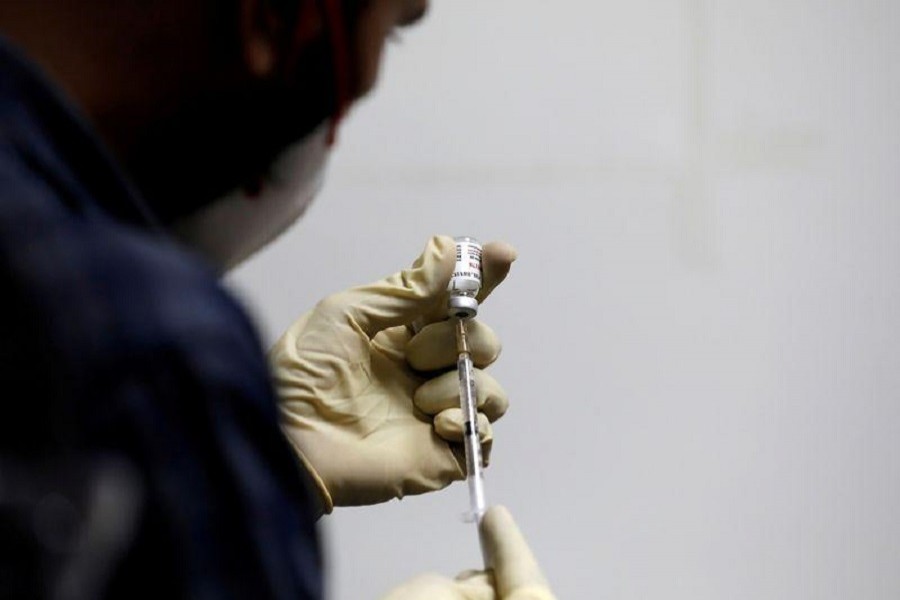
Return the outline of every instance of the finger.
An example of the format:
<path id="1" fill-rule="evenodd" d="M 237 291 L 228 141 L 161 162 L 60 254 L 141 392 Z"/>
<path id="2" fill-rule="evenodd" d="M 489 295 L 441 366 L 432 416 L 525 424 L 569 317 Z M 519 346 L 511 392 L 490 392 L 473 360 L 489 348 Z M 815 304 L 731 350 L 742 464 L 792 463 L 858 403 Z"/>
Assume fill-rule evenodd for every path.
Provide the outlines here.
<path id="1" fill-rule="evenodd" d="M 477 298 L 480 303 L 484 301 L 506 278 L 511 268 L 512 263 L 517 259 L 518 254 L 513 246 L 505 242 L 498 241 L 484 244 L 482 259 L 483 283 Z"/>
<path id="2" fill-rule="evenodd" d="M 492 581 L 492 577 L 489 572 L 482 570 L 471 569 L 459 573 L 455 578 L 456 581 L 460 581 L 481 580 L 489 583 Z"/>
<path id="3" fill-rule="evenodd" d="M 391 327 L 381 331 L 372 338 L 371 341 L 373 348 L 391 360 L 402 365 L 406 363 L 405 349 L 410 339 L 410 334 L 406 327 L 399 326 L 397 327 Z"/>
<path id="4" fill-rule="evenodd" d="M 459 390 L 459 378 L 454 370 L 434 378 L 421 385 L 414 394 L 413 401 L 415 405 L 419 410 L 428 415 L 436 415 L 445 410 L 459 406 L 460 401 Z M 496 380 L 484 371 L 476 369 L 474 372 L 477 408 L 492 422 L 503 416 L 509 407 L 509 400 L 504 390 Z"/>
<path id="5" fill-rule="evenodd" d="M 548 589 L 546 580 L 535 558 L 524 537 L 508 511 L 502 506 L 488 508 L 480 524 L 480 533 L 487 562 L 494 571 L 494 578 L 498 593 L 501 598 L 512 596 L 518 591 L 528 589 Z"/>
<path id="6" fill-rule="evenodd" d="M 462 581 L 452 580 L 439 574 L 425 574 L 417 577 L 392 590 L 383 600 L 496 600 L 497 596 L 488 578 L 471 577 Z"/>
<path id="7" fill-rule="evenodd" d="M 427 326 L 412 338 L 406 346 L 406 359 L 411 367 L 420 371 L 432 371 L 447 368 L 456 364 L 458 358 L 455 322 L 444 320 Z M 491 328 L 478 320 L 472 320 L 467 323 L 466 334 L 472 360 L 476 367 L 485 368 L 497 360 L 503 348 L 499 339 Z"/>
<path id="8" fill-rule="evenodd" d="M 481 304 L 507 276 L 513 263 L 517 257 L 517 252 L 514 247 L 505 242 L 489 242 L 483 246 L 482 261 L 482 285 L 477 297 Z M 428 324 L 442 321 L 447 318 L 447 294 L 445 293 L 440 302 L 431 307 L 431 310 L 423 312 L 421 317 L 416 323 L 416 328 L 420 329 Z"/>
<path id="9" fill-rule="evenodd" d="M 457 407 L 445 410 L 435 416 L 434 422 L 435 432 L 446 441 L 459 443 L 463 441 L 465 432 L 465 419 L 461 409 Z M 479 438 L 482 444 L 491 442 L 493 439 L 492 427 L 486 416 L 479 412 L 477 415 Z"/>
<path id="10" fill-rule="evenodd" d="M 438 414 L 434 421 L 435 432 L 444 439 L 452 443 L 462 444 L 464 438 L 465 426 L 465 420 L 461 408 L 451 408 Z M 493 440 L 492 426 L 484 414 L 478 412 L 477 419 L 477 425 L 483 461 L 483 466 L 487 467 L 490 463 L 490 458 Z"/>
<path id="11" fill-rule="evenodd" d="M 330 314 L 339 319 L 346 315 L 369 337 L 373 337 L 380 331 L 389 327 L 411 323 L 420 315 L 432 310 L 435 304 L 444 299 L 455 260 L 455 242 L 447 236 L 434 236 L 428 243 L 424 251 L 411 267 L 379 281 L 343 292 L 327 298 L 315 309 L 322 313 Z"/>
<path id="12" fill-rule="evenodd" d="M 457 583 L 458 589 L 463 593 L 462 597 L 466 600 L 493 600 L 497 598 L 492 574 L 484 571 L 469 570 L 459 574 L 455 579 Z"/>

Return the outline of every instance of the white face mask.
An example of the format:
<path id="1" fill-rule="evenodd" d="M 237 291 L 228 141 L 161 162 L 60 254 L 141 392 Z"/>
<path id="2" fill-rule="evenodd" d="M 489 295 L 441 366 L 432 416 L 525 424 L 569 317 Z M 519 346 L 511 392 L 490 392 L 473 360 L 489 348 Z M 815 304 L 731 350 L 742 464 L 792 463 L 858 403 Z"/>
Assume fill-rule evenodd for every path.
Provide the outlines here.
<path id="1" fill-rule="evenodd" d="M 232 192 L 173 224 L 172 230 L 178 238 L 208 259 L 222 272 L 233 268 L 279 236 L 302 215 L 322 186 L 329 152 L 328 138 L 330 123 L 326 122 L 305 138 L 284 150 L 272 164 L 264 179 L 260 193 L 251 195 L 241 189 Z"/>

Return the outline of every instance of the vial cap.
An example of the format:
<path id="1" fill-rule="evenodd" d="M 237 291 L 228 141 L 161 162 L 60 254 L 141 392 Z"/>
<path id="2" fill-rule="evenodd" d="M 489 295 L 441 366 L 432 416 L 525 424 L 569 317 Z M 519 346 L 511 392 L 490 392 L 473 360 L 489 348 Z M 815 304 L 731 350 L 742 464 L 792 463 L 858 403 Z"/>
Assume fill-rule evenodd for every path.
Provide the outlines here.
<path id="1" fill-rule="evenodd" d="M 451 295 L 448 301 L 448 315 L 452 318 L 470 319 L 476 317 L 478 310 L 478 302 L 474 297 Z"/>

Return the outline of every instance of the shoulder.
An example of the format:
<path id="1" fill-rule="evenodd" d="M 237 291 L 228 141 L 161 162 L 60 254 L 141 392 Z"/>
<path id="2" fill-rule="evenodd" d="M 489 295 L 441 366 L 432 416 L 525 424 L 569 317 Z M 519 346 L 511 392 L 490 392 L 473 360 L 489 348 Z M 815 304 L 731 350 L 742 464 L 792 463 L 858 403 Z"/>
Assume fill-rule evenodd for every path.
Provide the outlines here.
<path id="1" fill-rule="evenodd" d="M 74 380 L 95 379 L 99 371 L 143 367 L 142 361 L 155 358 L 184 363 L 184 368 L 207 371 L 206 376 L 234 379 L 237 364 L 244 375 L 264 375 L 264 361 L 256 332 L 241 306 L 221 286 L 213 272 L 205 264 L 162 234 L 148 232 L 113 220 L 98 211 L 72 209 L 51 181 L 35 177 L 7 161 L 0 160 L 0 289 L 22 307 L 34 330 L 22 334 L 43 336 L 54 357 L 58 369 L 69 371 L 65 376 Z"/>

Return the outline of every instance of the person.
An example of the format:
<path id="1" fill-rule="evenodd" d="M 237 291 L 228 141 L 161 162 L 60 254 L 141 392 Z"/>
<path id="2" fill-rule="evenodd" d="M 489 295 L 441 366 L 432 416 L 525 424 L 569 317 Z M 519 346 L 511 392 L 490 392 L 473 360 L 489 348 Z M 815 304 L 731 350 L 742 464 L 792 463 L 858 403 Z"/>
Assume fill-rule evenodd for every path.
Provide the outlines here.
<path id="1" fill-rule="evenodd" d="M 436 235 L 413 266 L 378 282 L 331 296 L 298 320 L 266 355 L 244 309 L 219 285 L 218 276 L 267 244 L 299 217 L 320 187 L 328 153 L 346 110 L 375 85 L 381 51 L 391 31 L 421 19 L 427 0 L 11 0 L 0 4 L 0 281 L 6 317 L 0 327 L 0 407 L 0 596 L 50 598 L 322 598 L 323 588 L 315 519 L 337 506 L 370 504 L 436 490 L 464 477 L 460 446 L 463 419 L 455 405 L 452 332 L 441 312 L 454 254 L 452 239 Z M 539 567 L 509 513 L 498 507 L 485 514 L 481 530 L 492 571 L 465 573 L 454 580 L 430 574 L 391 591 L 388 598 L 553 598 Z M 488 326 L 474 321 L 471 334 L 484 445 L 491 448 L 490 422 L 502 416 L 509 403 L 501 387 L 483 370 L 499 356 L 500 343 Z M 484 298 L 504 279 L 516 254 L 510 245 L 486 244 Z"/>

